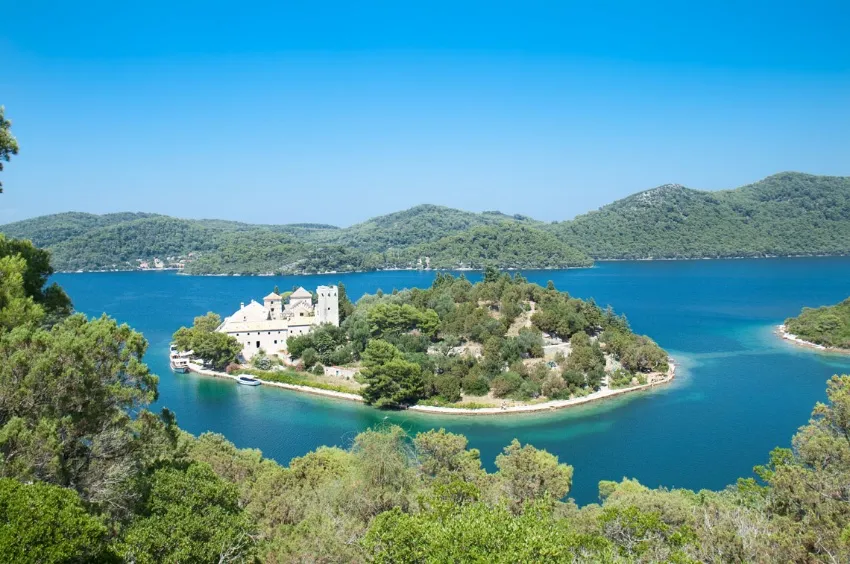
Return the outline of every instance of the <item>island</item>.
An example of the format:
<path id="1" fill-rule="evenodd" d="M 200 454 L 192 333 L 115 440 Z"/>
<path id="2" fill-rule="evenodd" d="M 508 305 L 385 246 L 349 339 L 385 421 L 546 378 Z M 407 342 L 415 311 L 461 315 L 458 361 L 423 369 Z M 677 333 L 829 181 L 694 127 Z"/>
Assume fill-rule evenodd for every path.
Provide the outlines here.
<path id="1" fill-rule="evenodd" d="M 431 287 L 365 295 L 355 304 L 348 299 L 344 285 L 318 287 L 314 294 L 302 288 L 282 293 L 277 288 L 260 302 L 243 303 L 235 313 L 223 319 L 213 312 L 197 318 L 193 326 L 181 328 L 174 335 L 175 354 L 195 357 L 186 365 L 194 372 L 237 379 L 246 374 L 263 383 L 345 399 L 361 401 L 378 408 L 405 409 L 433 413 L 478 414 L 518 413 L 563 408 L 644 389 L 673 380 L 675 369 L 667 353 L 648 337 L 634 334 L 624 316 L 556 289 L 551 282 L 545 287 L 528 282 L 520 273 L 512 275 L 488 268 L 482 281 L 474 284 L 463 276 L 438 273 Z"/>
<path id="2" fill-rule="evenodd" d="M 100 215 L 70 212 L 38 217 L 0 226 L 0 232 L 50 250 L 53 268 L 62 272 L 173 269 L 192 275 L 270 275 L 410 269 L 481 270 L 489 265 L 503 270 L 554 269 L 591 266 L 596 261 L 758 257 L 850 254 L 850 178 L 785 172 L 733 190 L 699 191 L 675 183 L 644 190 L 567 221 L 546 222 L 523 215 L 488 211 L 477 213 L 435 205 L 420 205 L 344 227 L 315 223 L 260 225 L 227 220 L 185 219 L 156 214 L 127 212 Z M 287 206 L 291 220 L 299 221 L 298 206 Z"/>
<path id="3" fill-rule="evenodd" d="M 802 312 L 796 317 L 788 318 L 779 328 L 779 333 L 783 338 L 797 344 L 814 348 L 838 352 L 850 353 L 850 297 L 835 305 L 812 308 L 803 308 Z"/>

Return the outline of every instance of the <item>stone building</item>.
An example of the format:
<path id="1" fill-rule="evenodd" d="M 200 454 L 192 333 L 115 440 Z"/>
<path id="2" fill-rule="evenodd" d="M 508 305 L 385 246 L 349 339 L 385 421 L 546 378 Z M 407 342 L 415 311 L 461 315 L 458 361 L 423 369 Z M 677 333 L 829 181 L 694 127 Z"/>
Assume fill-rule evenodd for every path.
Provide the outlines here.
<path id="1" fill-rule="evenodd" d="M 317 291 L 317 303 L 313 305 L 313 295 L 301 286 L 290 295 L 286 304 L 281 296 L 273 292 L 263 298 L 263 305 L 253 299 L 249 304 L 240 303 L 240 309 L 224 320 L 217 330 L 234 337 L 243 346 L 242 355 L 247 361 L 260 349 L 269 354 L 285 353 L 287 337 L 307 334 L 314 326 L 326 323 L 339 326 L 338 288 L 334 286 L 318 286 Z"/>

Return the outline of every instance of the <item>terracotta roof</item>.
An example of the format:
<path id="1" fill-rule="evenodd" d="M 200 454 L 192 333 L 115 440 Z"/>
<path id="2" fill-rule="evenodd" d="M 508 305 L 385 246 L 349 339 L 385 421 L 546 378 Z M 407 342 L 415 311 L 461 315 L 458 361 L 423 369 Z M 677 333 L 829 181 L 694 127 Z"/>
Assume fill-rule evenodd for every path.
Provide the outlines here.
<path id="1" fill-rule="evenodd" d="M 274 292 L 273 292 L 263 298 L 264 301 L 268 301 L 281 300 L 281 296 Z"/>

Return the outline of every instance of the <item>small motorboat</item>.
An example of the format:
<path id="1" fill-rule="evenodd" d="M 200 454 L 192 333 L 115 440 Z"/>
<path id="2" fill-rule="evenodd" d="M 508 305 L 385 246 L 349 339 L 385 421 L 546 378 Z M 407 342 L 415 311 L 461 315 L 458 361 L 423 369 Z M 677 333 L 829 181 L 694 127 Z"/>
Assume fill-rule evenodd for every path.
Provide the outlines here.
<path id="1" fill-rule="evenodd" d="M 251 375 L 242 374 L 237 377 L 237 381 L 239 384 L 251 386 L 258 386 L 262 383 L 260 381 Z"/>

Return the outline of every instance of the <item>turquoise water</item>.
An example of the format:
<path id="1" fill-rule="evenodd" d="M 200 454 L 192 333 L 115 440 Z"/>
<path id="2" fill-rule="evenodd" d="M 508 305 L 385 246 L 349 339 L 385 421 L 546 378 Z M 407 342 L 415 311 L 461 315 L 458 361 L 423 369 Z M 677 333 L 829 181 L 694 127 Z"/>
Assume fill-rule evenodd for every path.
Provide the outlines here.
<path id="1" fill-rule="evenodd" d="M 267 278 L 243 277 L 190 277 L 167 273 L 105 273 L 56 275 L 55 279 L 68 290 L 78 310 L 93 316 L 105 312 L 143 332 L 151 343 L 146 362 L 161 376 L 159 405 L 175 410 L 181 426 L 196 435 L 207 430 L 221 433 L 240 447 L 258 448 L 282 464 L 321 445 L 347 446 L 358 432 L 385 419 L 413 432 L 438 426 L 466 435 L 490 469 L 497 453 L 515 437 L 556 454 L 576 468 L 572 495 L 580 504 L 596 501 L 598 480 L 633 477 L 650 486 L 720 489 L 764 461 L 773 446 L 787 446 L 794 431 L 806 422 L 814 402 L 824 399 L 825 382 L 833 373 L 850 373 L 850 357 L 801 349 L 777 339 L 771 332 L 786 316 L 795 315 L 801 307 L 835 303 L 850 295 L 850 257 L 752 260 L 603 263 L 591 269 L 523 272 L 529 280 L 544 284 L 551 278 L 558 288 L 626 313 L 635 331 L 651 335 L 678 360 L 678 380 L 666 387 L 589 406 L 538 415 L 472 418 L 381 412 L 356 404 L 263 387 L 251 388 L 193 375 L 175 375 L 168 370 L 167 347 L 173 331 L 209 310 L 226 315 L 238 308 L 239 302 L 264 296 L 276 285 L 282 288 L 344 282 L 353 298 L 377 290 L 430 285 L 434 273 L 396 272 Z"/>

